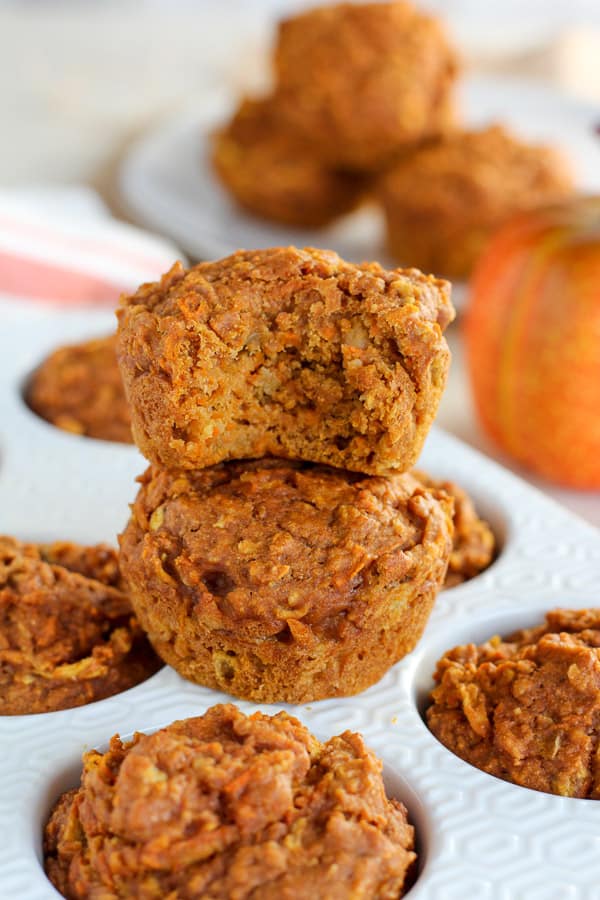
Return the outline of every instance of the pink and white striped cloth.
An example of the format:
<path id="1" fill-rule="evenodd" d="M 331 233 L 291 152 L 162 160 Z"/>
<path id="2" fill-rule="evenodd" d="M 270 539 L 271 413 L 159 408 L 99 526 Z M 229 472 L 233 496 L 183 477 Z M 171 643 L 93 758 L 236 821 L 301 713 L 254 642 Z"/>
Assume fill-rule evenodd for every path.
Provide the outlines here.
<path id="1" fill-rule="evenodd" d="M 88 306 L 114 308 L 121 293 L 135 289 L 140 283 L 158 278 L 181 256 L 175 245 L 112 218 L 96 194 L 88 188 L 69 187 L 0 191 L 0 301 L 10 305 L 27 301 L 64 307 Z"/>

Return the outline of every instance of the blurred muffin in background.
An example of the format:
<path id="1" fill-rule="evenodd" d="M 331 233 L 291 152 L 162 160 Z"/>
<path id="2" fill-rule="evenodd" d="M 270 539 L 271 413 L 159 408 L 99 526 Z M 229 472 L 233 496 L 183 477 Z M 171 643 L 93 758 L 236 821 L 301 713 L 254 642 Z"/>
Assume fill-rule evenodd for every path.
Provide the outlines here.
<path id="1" fill-rule="evenodd" d="M 388 247 L 398 261 L 458 279 L 467 277 L 491 234 L 512 214 L 573 194 L 574 182 L 568 164 L 556 150 L 547 146 L 529 144 L 517 139 L 498 124 L 479 131 L 456 131 L 404 155 L 380 180 L 379 193 L 386 214 Z"/>
<path id="2" fill-rule="evenodd" d="M 228 125 L 213 136 L 213 165 L 221 181 L 241 206 L 256 215 L 292 226 L 319 227 L 350 211 L 359 203 L 367 188 L 368 178 L 329 167 L 316 157 L 306 139 L 293 133 L 282 118 L 279 102 L 273 98 L 243 100 Z"/>
<path id="3" fill-rule="evenodd" d="M 320 157 L 331 165 L 359 171 L 374 171 L 386 164 L 408 144 L 445 131 L 452 122 L 452 92 L 458 68 L 456 56 L 439 21 L 422 13 L 406 2 L 355 5 L 350 3 L 319 7 L 283 21 L 280 25 L 274 53 L 276 88 L 282 112 L 293 131 L 311 143 Z"/>
<path id="4" fill-rule="evenodd" d="M 116 358 L 115 335 L 109 336 L 59 348 L 46 358 L 33 374 L 25 391 L 25 402 L 37 415 L 61 429 L 76 434 L 114 442 L 133 443 L 129 410 Z"/>

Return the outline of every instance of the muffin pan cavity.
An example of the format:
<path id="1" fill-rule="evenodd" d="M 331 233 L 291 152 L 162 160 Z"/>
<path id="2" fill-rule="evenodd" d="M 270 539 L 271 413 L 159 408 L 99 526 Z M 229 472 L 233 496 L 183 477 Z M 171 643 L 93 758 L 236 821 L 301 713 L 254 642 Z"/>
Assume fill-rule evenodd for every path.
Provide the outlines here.
<path id="1" fill-rule="evenodd" d="M 132 444 L 131 419 L 116 355 L 116 334 L 111 334 L 55 348 L 28 376 L 23 387 L 23 400 L 32 412 L 55 427 L 74 435 L 119 443 Z"/>
<path id="2" fill-rule="evenodd" d="M 172 803 L 168 841 L 164 846 L 165 858 L 178 859 L 177 817 L 179 813 L 177 795 L 183 777 L 188 779 L 185 837 L 193 841 L 196 835 L 189 820 L 200 814 L 194 798 L 199 789 L 202 796 L 215 792 L 211 809 L 226 828 L 216 852 L 229 854 L 229 864 L 238 869 L 243 863 L 236 846 L 279 842 L 283 854 L 290 853 L 289 864 L 302 867 L 308 877 L 314 865 L 322 867 L 323 884 L 329 884 L 331 861 L 339 854 L 340 873 L 353 867 L 347 854 L 349 842 L 355 842 L 358 866 L 354 872 L 361 882 L 381 879 L 388 884 L 406 872 L 406 884 L 412 887 L 428 863 L 429 825 L 427 812 L 404 778 L 388 764 L 381 771 L 368 746 L 350 736 L 340 742 L 333 734 L 314 734 L 321 745 L 318 760 L 306 757 L 312 734 L 296 716 L 293 722 L 269 717 L 254 723 L 237 710 L 224 706 L 208 709 L 202 723 L 188 719 L 157 735 L 157 728 L 144 729 L 142 734 L 119 735 L 126 754 L 136 753 L 138 766 L 130 766 L 107 740 L 97 747 L 98 754 L 112 756 L 111 773 L 123 763 L 117 784 L 95 774 L 103 765 L 102 758 L 92 763 L 65 757 L 60 767 L 41 784 L 34 801 L 33 824 L 37 826 L 31 848 L 43 873 L 46 826 L 65 792 L 81 788 L 97 812 L 118 796 L 121 814 L 130 820 L 136 832 L 132 839 L 140 849 L 153 843 L 153 832 Z M 176 793 L 139 792 L 140 756 L 153 768 L 159 768 Z M 295 835 L 298 828 L 291 825 L 297 815 L 306 821 L 297 823 L 308 840 L 302 853 L 283 839 L 288 829 Z M 265 833 L 269 818 L 278 805 L 289 810 L 281 820 L 282 831 Z M 195 760 L 204 767 L 186 772 L 181 769 L 181 755 L 190 752 L 196 751 Z M 187 865 L 203 867 L 203 858 L 189 856 L 174 869 L 192 875 Z M 243 788 L 245 771 L 263 783 L 259 792 Z M 314 844 L 313 830 L 326 836 L 327 846 L 323 859 L 318 860 L 319 844 Z M 373 854 L 375 845 L 381 847 L 382 857 L 376 868 L 359 862 Z M 261 857 L 266 871 L 280 864 L 271 852 Z M 122 826 L 108 829 L 117 844 L 123 837 Z M 292 792 L 304 799 L 299 804 L 283 788 L 288 781 Z M 406 849 L 418 852 L 416 861 L 405 856 Z M 142 803 L 146 805 L 146 817 L 138 818 Z M 211 760 L 221 746 L 225 756 L 217 752 L 213 771 Z M 389 804 L 391 798 L 400 802 L 404 808 Z M 326 821 L 335 809 L 337 820 Z M 268 766 L 257 764 L 257 753 Z M 100 827 L 107 822 L 100 811 Z M 253 748 L 252 732 L 259 740 Z M 255 804 L 263 811 L 255 817 Z M 134 748 L 126 745 L 134 738 Z M 385 794 L 380 793 L 381 778 Z M 240 816 L 235 810 L 241 804 Z"/>
<path id="3" fill-rule="evenodd" d="M 415 668 L 413 686 L 415 702 L 426 726 L 446 750 L 490 776 L 505 779 L 522 790 L 526 788 L 587 803 L 600 799 L 600 791 L 593 761 L 597 745 L 598 696 L 597 692 L 598 638 L 600 631 L 600 608 L 583 607 L 568 596 L 551 608 L 529 608 L 518 613 L 503 610 L 491 616 L 481 615 L 466 628 L 464 624 L 431 639 Z M 434 677 L 437 668 L 439 681 Z"/>
<path id="4" fill-rule="evenodd" d="M 491 900 L 596 900 L 600 875 L 600 856 L 597 852 L 600 805 L 519 788 L 472 767 L 444 748 L 423 723 L 422 712 L 437 659 L 448 649 L 466 641 L 477 641 L 540 623 L 546 611 L 560 607 L 579 609 L 599 605 L 600 538 L 594 530 L 501 468 L 440 431 L 433 429 L 416 466 L 436 478 L 454 481 L 470 494 L 480 515 L 489 522 L 502 549 L 494 563 L 474 579 L 438 595 L 424 635 L 414 650 L 368 690 L 355 696 L 288 707 L 235 701 L 244 712 L 287 709 L 320 738 L 350 730 L 362 733 L 366 743 L 383 761 L 389 791 L 405 803 L 418 834 L 421 859 L 418 879 L 410 891 L 411 900 L 455 900 L 474 897 Z M 0 479 L 1 531 L 32 541 L 71 540 L 85 545 L 104 541 L 114 545 L 138 488 L 134 480 L 148 465 L 135 448 L 68 435 L 40 420 L 22 402 L 22 387 L 29 374 L 53 348 L 107 333 L 115 326 L 112 314 L 55 313 L 31 307 L 2 315 L 4 328 L 0 329 L 0 413 L 3 422 Z M 0 717 L 0 740 L 3 750 L 0 766 L 0 896 L 31 900 L 57 898 L 41 866 L 41 832 L 49 810 L 60 791 L 78 783 L 83 751 L 105 745 L 112 734 L 156 729 L 177 719 L 198 715 L 212 705 L 230 700 L 224 694 L 186 682 L 167 665 L 148 680 L 120 694 L 83 707 L 32 716 Z"/>

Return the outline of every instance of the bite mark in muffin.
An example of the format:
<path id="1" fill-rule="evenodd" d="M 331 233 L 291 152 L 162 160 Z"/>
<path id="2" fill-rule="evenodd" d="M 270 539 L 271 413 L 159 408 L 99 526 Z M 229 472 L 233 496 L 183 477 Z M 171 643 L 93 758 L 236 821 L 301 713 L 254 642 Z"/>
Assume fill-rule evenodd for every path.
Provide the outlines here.
<path id="1" fill-rule="evenodd" d="M 197 469 L 227 460 L 274 456 L 312 461 L 373 474 L 387 474 L 408 469 L 415 461 L 436 412 L 445 383 L 450 356 L 442 331 L 454 316 L 447 283 L 413 270 L 385 270 L 375 263 L 354 266 L 328 251 L 277 248 L 239 252 L 225 259 L 197 265 L 188 272 L 176 265 L 158 284 L 144 285 L 135 295 L 123 299 L 119 314 L 119 359 L 132 414 L 134 437 L 140 449 L 152 462 L 170 469 Z"/>

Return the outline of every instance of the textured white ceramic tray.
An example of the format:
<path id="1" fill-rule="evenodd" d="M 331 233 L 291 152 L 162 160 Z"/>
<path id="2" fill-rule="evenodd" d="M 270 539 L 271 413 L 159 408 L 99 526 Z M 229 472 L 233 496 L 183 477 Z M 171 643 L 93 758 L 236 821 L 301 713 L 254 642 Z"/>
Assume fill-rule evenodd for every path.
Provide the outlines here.
<path id="1" fill-rule="evenodd" d="M 322 738 L 349 728 L 361 731 L 385 762 L 389 789 L 406 802 L 419 834 L 421 871 L 410 900 L 592 900 L 600 897 L 600 803 L 551 796 L 512 786 L 472 768 L 444 749 L 426 729 L 420 714 L 436 658 L 448 647 L 540 621 L 544 611 L 558 605 L 577 607 L 599 604 L 600 534 L 492 462 L 442 432 L 432 432 L 420 463 L 434 475 L 454 478 L 468 489 L 504 544 L 499 559 L 485 574 L 440 595 L 422 641 L 411 655 L 391 669 L 381 682 L 357 697 L 288 708 Z M 34 366 L 55 345 L 110 331 L 115 323 L 111 314 L 63 313 L 8 307 L 0 312 L 0 530 L 27 539 L 69 538 L 81 542 L 112 541 L 124 524 L 136 488 L 133 480 L 146 464 L 134 448 L 75 437 L 58 431 L 32 415 L 21 400 L 21 387 Z M 61 791 L 78 783 L 82 750 L 106 744 L 109 735 L 156 728 L 177 718 L 198 714 L 226 696 L 183 681 L 167 666 L 148 681 L 114 697 L 81 708 L 42 715 L 0 718 L 0 899 L 45 900 L 58 896 L 46 879 L 41 864 L 41 830 L 51 805 Z M 240 702 L 246 712 L 254 705 Z"/>

